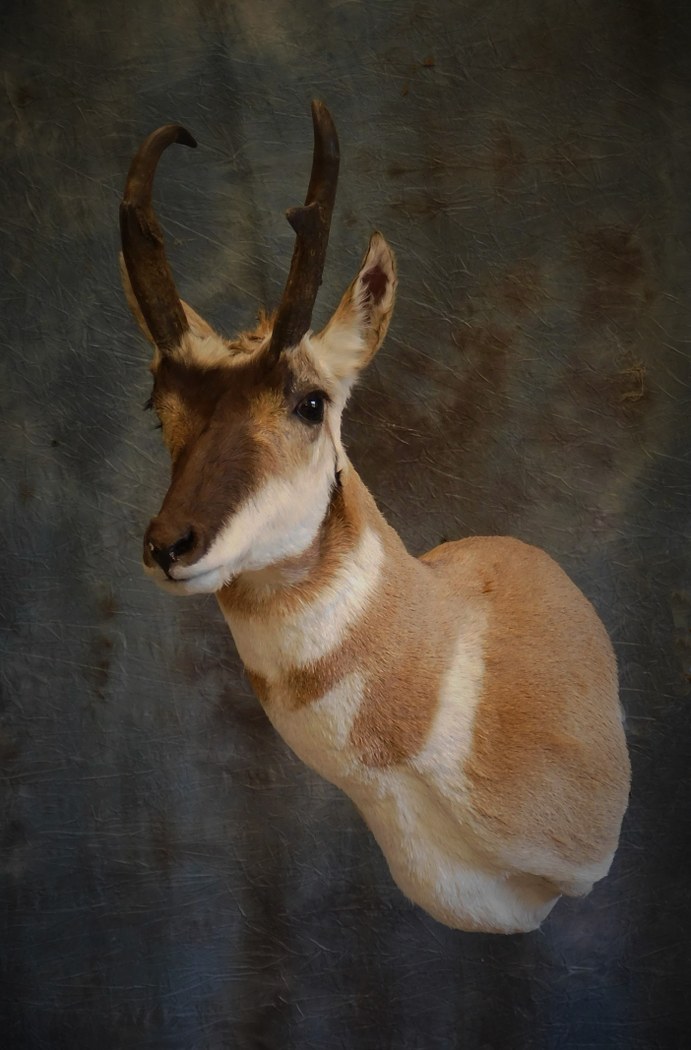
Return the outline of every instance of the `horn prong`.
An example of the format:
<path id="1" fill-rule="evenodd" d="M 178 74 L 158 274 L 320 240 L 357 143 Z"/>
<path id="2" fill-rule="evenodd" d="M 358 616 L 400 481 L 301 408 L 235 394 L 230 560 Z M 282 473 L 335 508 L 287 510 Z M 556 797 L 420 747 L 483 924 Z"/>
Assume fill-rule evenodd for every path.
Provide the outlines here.
<path id="1" fill-rule="evenodd" d="M 314 143 L 312 170 L 305 203 L 302 207 L 290 208 L 286 214 L 288 221 L 296 233 L 296 241 L 287 282 L 277 311 L 269 351 L 277 357 L 284 349 L 297 344 L 310 327 L 313 308 L 322 278 L 336 193 L 340 155 L 338 137 L 333 120 L 326 106 L 318 100 L 312 100 Z"/>

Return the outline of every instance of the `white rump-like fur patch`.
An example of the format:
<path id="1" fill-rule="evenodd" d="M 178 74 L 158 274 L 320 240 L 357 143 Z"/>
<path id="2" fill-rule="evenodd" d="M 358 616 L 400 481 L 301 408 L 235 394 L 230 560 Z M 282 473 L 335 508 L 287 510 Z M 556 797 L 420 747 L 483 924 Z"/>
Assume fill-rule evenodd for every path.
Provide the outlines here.
<path id="1" fill-rule="evenodd" d="M 412 768 L 433 782 L 442 794 L 446 794 L 449 785 L 453 785 L 453 794 L 448 797 L 448 802 L 455 806 L 461 801 L 458 796 L 464 792 L 462 770 L 471 750 L 476 709 L 481 694 L 484 674 L 484 662 L 482 645 L 486 623 L 484 615 L 479 621 L 464 622 L 456 643 L 452 661 L 442 681 L 434 718 L 424 746 L 420 752 L 409 760 Z"/>
<path id="2" fill-rule="evenodd" d="M 268 706 L 267 713 L 276 729 L 303 762 L 331 781 L 342 785 L 348 778 L 347 766 L 352 765 L 354 770 L 357 763 L 348 746 L 349 737 L 356 717 L 362 703 L 364 688 L 364 677 L 358 670 L 347 674 L 331 689 L 325 695 L 296 711 L 286 707 L 279 702 Z"/>

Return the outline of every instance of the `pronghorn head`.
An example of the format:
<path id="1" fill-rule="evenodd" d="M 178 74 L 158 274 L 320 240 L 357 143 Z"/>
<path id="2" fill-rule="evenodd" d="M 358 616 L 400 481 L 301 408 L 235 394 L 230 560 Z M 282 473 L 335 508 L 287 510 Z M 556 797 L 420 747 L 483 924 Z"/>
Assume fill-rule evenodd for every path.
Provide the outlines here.
<path id="1" fill-rule="evenodd" d="M 123 280 L 129 305 L 142 331 L 154 346 L 152 407 L 157 414 L 172 461 L 172 480 L 158 513 L 151 521 L 144 538 L 144 565 L 156 581 L 178 594 L 216 591 L 233 578 L 297 557 L 314 543 L 346 462 L 340 439 L 341 414 L 353 381 L 381 345 L 388 327 L 395 299 L 396 275 L 394 256 L 381 234 L 373 234 L 360 269 L 325 328 L 317 334 L 310 332 L 311 316 L 324 265 L 339 164 L 338 138 L 326 106 L 313 102 L 314 157 L 305 206 L 286 213 L 297 239 L 283 298 L 273 316 L 261 315 L 257 328 L 230 340 L 220 336 L 178 296 L 151 203 L 153 178 L 160 155 L 170 143 L 197 144 L 179 125 L 165 125 L 146 139 L 132 162 L 120 211 Z"/>

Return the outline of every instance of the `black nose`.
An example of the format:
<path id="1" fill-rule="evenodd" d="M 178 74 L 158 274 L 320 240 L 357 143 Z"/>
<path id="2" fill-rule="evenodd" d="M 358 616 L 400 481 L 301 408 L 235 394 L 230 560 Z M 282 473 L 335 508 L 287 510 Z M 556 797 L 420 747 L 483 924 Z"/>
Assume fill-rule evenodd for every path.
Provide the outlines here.
<path id="1" fill-rule="evenodd" d="M 158 545 L 151 536 L 147 541 L 148 549 L 152 557 L 167 575 L 172 564 L 195 547 L 197 541 L 195 531 L 191 527 L 171 545 Z"/>

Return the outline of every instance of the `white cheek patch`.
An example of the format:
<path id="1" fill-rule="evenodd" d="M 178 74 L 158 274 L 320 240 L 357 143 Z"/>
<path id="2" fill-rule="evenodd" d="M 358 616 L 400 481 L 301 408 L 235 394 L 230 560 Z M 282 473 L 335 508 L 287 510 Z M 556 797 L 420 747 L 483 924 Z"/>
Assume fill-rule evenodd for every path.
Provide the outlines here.
<path id="1" fill-rule="evenodd" d="M 221 585 L 242 572 L 259 570 L 284 559 L 297 556 L 305 551 L 314 540 L 326 513 L 334 478 L 334 455 L 332 446 L 322 438 L 316 447 L 311 461 L 288 477 L 270 477 L 232 516 L 217 536 L 204 556 L 191 566 L 175 566 L 170 573 L 177 580 L 187 580 L 219 570 L 221 574 Z"/>
<path id="2" fill-rule="evenodd" d="M 286 671 L 317 661 L 341 645 L 348 630 L 358 622 L 378 586 L 384 557 L 381 541 L 374 531 L 368 528 L 363 531 L 357 544 L 312 602 L 286 616 L 280 614 L 257 617 L 225 612 L 226 617 L 240 655 L 247 667 L 272 682 Z"/>

